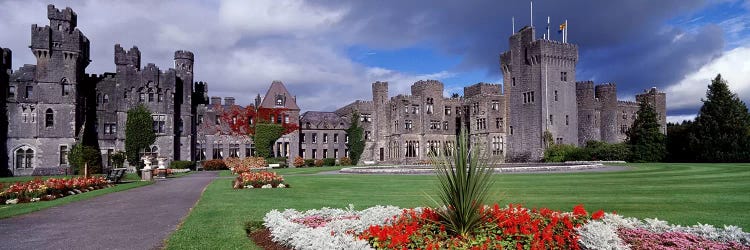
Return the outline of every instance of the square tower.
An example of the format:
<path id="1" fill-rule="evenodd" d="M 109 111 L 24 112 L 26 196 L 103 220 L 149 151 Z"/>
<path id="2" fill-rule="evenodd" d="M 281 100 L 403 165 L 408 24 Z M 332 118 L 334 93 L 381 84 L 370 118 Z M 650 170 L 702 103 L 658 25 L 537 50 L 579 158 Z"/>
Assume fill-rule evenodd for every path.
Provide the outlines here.
<path id="1" fill-rule="evenodd" d="M 578 125 L 575 76 L 578 57 L 578 49 L 576 45 L 543 39 L 535 39 L 535 28 L 526 26 L 509 38 L 509 50 L 500 55 L 501 68 L 504 76 L 504 83 L 506 106 L 508 110 L 508 153 L 510 161 L 516 157 L 527 158 L 534 160 L 541 158 L 543 151 L 548 143 L 570 144 L 578 145 Z M 551 140 L 545 138 L 545 134 L 551 135 Z"/>

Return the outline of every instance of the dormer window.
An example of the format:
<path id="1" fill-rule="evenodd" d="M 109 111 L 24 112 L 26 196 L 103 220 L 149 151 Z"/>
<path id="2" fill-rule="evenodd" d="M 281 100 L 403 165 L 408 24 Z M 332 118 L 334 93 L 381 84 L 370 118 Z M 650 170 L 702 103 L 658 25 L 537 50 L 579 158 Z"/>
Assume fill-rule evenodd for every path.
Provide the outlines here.
<path id="1" fill-rule="evenodd" d="M 275 105 L 278 106 L 284 106 L 284 96 L 282 95 L 277 95 L 275 99 Z"/>

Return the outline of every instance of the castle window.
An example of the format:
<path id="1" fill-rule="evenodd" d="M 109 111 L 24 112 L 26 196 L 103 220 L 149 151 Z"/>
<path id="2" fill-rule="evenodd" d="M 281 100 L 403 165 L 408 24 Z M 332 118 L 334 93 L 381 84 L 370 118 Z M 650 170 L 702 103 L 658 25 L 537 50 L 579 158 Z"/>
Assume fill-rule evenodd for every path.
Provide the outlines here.
<path id="1" fill-rule="evenodd" d="M 305 133 L 301 133 L 300 136 L 300 141 L 301 143 L 305 143 L 306 142 L 305 137 L 307 136 L 305 136 L 306 134 Z"/>
<path id="2" fill-rule="evenodd" d="M 325 133 L 323 135 L 323 143 L 328 143 L 328 135 L 329 134 Z"/>
<path id="3" fill-rule="evenodd" d="M 495 110 L 499 110 L 499 101 L 497 100 L 492 100 L 492 110 L 497 111 Z"/>
<path id="4" fill-rule="evenodd" d="M 371 131 L 365 131 L 364 138 L 366 140 L 370 140 L 371 138 Z"/>
<path id="5" fill-rule="evenodd" d="M 510 128 L 510 134 L 513 135 L 513 126 L 508 127 Z"/>
<path id="6" fill-rule="evenodd" d="M 514 76 L 512 79 L 512 86 L 516 86 L 516 79 Z"/>
<path id="7" fill-rule="evenodd" d="M 59 163 L 60 165 L 64 165 L 68 164 L 67 158 L 68 152 L 68 146 L 66 145 L 60 145 L 59 150 Z"/>
<path id="8" fill-rule="evenodd" d="M 550 125 L 554 125 L 553 116 L 554 115 L 549 115 L 549 119 Z"/>
<path id="9" fill-rule="evenodd" d="M 166 115 L 152 115 L 153 123 L 153 129 L 154 133 L 161 134 L 165 133 L 166 132 L 165 129 Z"/>
<path id="10" fill-rule="evenodd" d="M 290 115 L 286 114 L 284 116 L 284 123 L 289 123 L 289 116 Z"/>
<path id="11" fill-rule="evenodd" d="M 117 127 L 115 123 L 105 123 L 104 128 L 104 134 L 116 134 L 117 130 Z"/>
<path id="12" fill-rule="evenodd" d="M 435 130 L 439 130 L 441 126 L 440 125 L 440 121 L 435 120 L 431 120 L 430 123 L 430 129 Z"/>
<path id="13" fill-rule="evenodd" d="M 448 127 L 448 121 L 443 121 L 443 128 L 444 130 L 448 130 L 449 125 Z"/>
<path id="14" fill-rule="evenodd" d="M 6 97 L 11 98 L 15 98 L 16 94 L 16 86 L 9 86 L 8 91 L 8 96 Z"/>
<path id="15" fill-rule="evenodd" d="M 53 127 L 54 123 L 54 112 L 50 109 L 48 108 L 45 113 L 45 127 L 50 128 L 48 127 Z"/>
<path id="16" fill-rule="evenodd" d="M 339 159 L 338 149 L 334 149 L 334 153 L 333 157 L 337 159 L 338 157 Z"/>
<path id="17" fill-rule="evenodd" d="M 565 118 L 565 124 L 568 125 L 569 125 L 569 115 L 566 115 Z"/>
<path id="18" fill-rule="evenodd" d="M 345 143 L 349 143 L 349 136 L 347 133 L 345 136 Z M 348 156 L 348 153 L 347 154 Z"/>
<path id="19" fill-rule="evenodd" d="M 31 98 L 33 95 L 33 86 L 26 86 L 26 89 L 25 98 Z"/>
<path id="20" fill-rule="evenodd" d="M 338 138 L 338 134 L 333 134 L 333 143 L 337 143 L 339 142 Z"/>
<path id="21" fill-rule="evenodd" d="M 328 158 L 328 153 L 327 155 L 328 151 L 327 149 L 323 149 L 323 158 Z"/>
<path id="22" fill-rule="evenodd" d="M 250 157 L 255 155 L 255 145 L 253 144 L 246 144 L 245 147 L 245 157 Z"/>
<path id="23" fill-rule="evenodd" d="M 32 163 L 32 161 L 34 157 L 34 150 L 33 150 L 29 148 L 27 149 L 21 148 L 16 151 L 16 168 L 33 168 Z"/>
<path id="24" fill-rule="evenodd" d="M 317 133 L 312 133 L 312 142 L 313 144 L 317 143 Z"/>
<path id="25" fill-rule="evenodd" d="M 313 159 L 317 158 L 317 151 L 316 149 L 312 149 L 312 157 Z"/>
<path id="26" fill-rule="evenodd" d="M 567 82 L 567 72 L 561 72 L 561 81 L 565 82 L 566 80 Z"/>
<path id="27" fill-rule="evenodd" d="M 181 117 L 178 121 L 178 132 L 182 133 L 183 132 L 183 128 L 184 124 L 183 126 L 184 123 L 182 118 Z"/>
<path id="28" fill-rule="evenodd" d="M 154 100 L 154 96 L 153 89 L 149 88 L 148 93 L 148 100 L 149 102 L 153 102 Z"/>
<path id="29" fill-rule="evenodd" d="M 397 131 L 399 127 L 399 123 L 398 120 L 394 120 L 394 131 Z"/>
<path id="30" fill-rule="evenodd" d="M 223 145 L 221 144 L 214 144 L 213 151 L 213 158 L 211 159 L 223 159 Z"/>
<path id="31" fill-rule="evenodd" d="M 163 95 L 162 93 L 158 93 L 157 96 L 157 102 L 163 102 Z"/>
<path id="32" fill-rule="evenodd" d="M 418 157 L 418 152 L 419 148 L 418 141 L 407 141 L 406 144 L 406 157 Z"/>
<path id="33" fill-rule="evenodd" d="M 63 78 L 61 82 L 62 97 L 63 96 L 68 96 L 70 93 L 70 84 L 68 84 L 68 82 L 66 78 Z"/>
<path id="34" fill-rule="evenodd" d="M 22 113 L 22 121 L 23 123 L 27 123 L 28 121 L 28 114 L 26 113 Z"/>
<path id="35" fill-rule="evenodd" d="M 239 144 L 230 144 L 229 153 L 229 157 L 239 158 Z"/>
<path id="36" fill-rule="evenodd" d="M 280 95 L 277 95 L 275 101 L 276 99 L 276 106 L 283 106 L 284 104 L 284 96 Z"/>
<path id="37" fill-rule="evenodd" d="M 371 114 L 367 114 L 363 113 L 360 117 L 360 121 L 365 122 L 370 122 L 372 121 Z"/>
<path id="38" fill-rule="evenodd" d="M 499 129 L 501 124 L 501 118 L 496 118 L 495 122 L 496 124 L 496 129 Z"/>
<path id="39" fill-rule="evenodd" d="M 501 138 L 497 136 L 494 137 L 493 136 L 491 140 L 492 144 L 492 155 L 494 155 L 496 156 L 501 154 L 502 153 L 501 148 Z"/>
<path id="40" fill-rule="evenodd" d="M 128 91 L 124 91 L 123 94 L 123 98 L 126 99 L 128 98 Z"/>
<path id="41" fill-rule="evenodd" d="M 108 95 L 106 93 L 105 95 L 104 93 L 102 102 L 104 103 L 108 103 L 109 99 Z"/>
<path id="42" fill-rule="evenodd" d="M 451 108 L 447 106 L 445 107 L 444 108 L 444 114 L 447 115 L 451 115 Z"/>
<path id="43" fill-rule="evenodd" d="M 140 102 L 144 102 L 145 100 L 145 93 L 140 93 L 139 96 L 139 100 Z"/>
<path id="44" fill-rule="evenodd" d="M 405 129 L 407 130 L 411 130 L 412 128 L 412 120 L 405 120 L 404 125 L 405 123 Z"/>
<path id="45" fill-rule="evenodd" d="M 432 114 L 433 110 L 433 102 L 434 102 L 433 98 L 427 98 L 427 102 L 426 113 L 428 114 Z"/>
<path id="46" fill-rule="evenodd" d="M 554 101 L 558 101 L 558 92 L 556 89 L 554 92 Z"/>
<path id="47" fill-rule="evenodd" d="M 563 138 L 556 138 L 556 144 L 563 144 L 564 143 Z"/>
<path id="48" fill-rule="evenodd" d="M 206 160 L 207 158 L 205 145 L 202 143 L 197 143 L 196 148 L 196 156 L 195 158 L 200 161 Z"/>
<path id="49" fill-rule="evenodd" d="M 412 105 L 412 114 L 419 114 L 419 105 Z"/>
<path id="50" fill-rule="evenodd" d="M 36 123 L 36 119 L 37 115 L 36 113 L 31 113 L 31 123 Z"/>

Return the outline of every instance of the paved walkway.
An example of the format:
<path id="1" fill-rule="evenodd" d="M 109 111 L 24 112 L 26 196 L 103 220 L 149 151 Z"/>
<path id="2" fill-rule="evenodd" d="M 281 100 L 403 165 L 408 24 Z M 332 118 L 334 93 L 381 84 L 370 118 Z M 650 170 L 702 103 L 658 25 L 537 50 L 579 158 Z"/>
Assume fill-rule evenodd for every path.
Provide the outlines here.
<path id="1" fill-rule="evenodd" d="M 216 176 L 218 172 L 199 172 L 183 177 L 157 181 L 155 184 L 105 195 L 83 201 L 75 202 L 20 216 L 0 220 L 0 249 L 156 249 L 162 246 L 165 239 L 169 236 L 198 200 L 203 190 Z"/>

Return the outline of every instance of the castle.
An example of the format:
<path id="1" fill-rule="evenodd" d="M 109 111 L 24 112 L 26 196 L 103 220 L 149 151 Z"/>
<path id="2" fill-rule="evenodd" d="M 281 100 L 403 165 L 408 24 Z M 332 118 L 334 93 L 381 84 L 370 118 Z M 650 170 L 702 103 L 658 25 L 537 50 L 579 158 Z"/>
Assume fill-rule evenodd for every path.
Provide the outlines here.
<path id="1" fill-rule="evenodd" d="M 339 158 L 349 155 L 347 130 L 354 112 L 359 113 L 364 132 L 365 150 L 360 163 L 400 164 L 420 163 L 432 156 L 450 155 L 455 145 L 457 130 L 468 130 L 471 140 L 489 157 L 497 161 L 540 159 L 546 143 L 545 136 L 551 134 L 555 143 L 581 145 L 590 140 L 621 142 L 626 138 L 625 133 L 633 123 L 639 102 L 651 103 L 658 111 L 662 132 L 666 133 L 666 95 L 652 88 L 636 96 L 636 102 L 618 101 L 615 84 L 594 85 L 591 81 L 575 82 L 578 49 L 576 45 L 537 38 L 533 27 L 524 27 L 509 38 L 509 50 L 499 56 L 504 85 L 479 83 L 464 88 L 463 96 L 443 97 L 444 84 L 434 80 L 418 81 L 412 85 L 410 95 L 400 94 L 390 97 L 386 81 L 372 83 L 372 100 L 355 101 L 332 112 L 309 111 L 301 114 L 295 98 L 280 81 L 274 81 L 262 99 L 259 94 L 251 108 L 282 108 L 285 114 L 267 118 L 270 122 L 299 125 L 299 129 L 280 138 L 273 145 L 273 156 L 291 159 L 298 156 L 308 159 Z M 180 49 L 174 53 L 174 67 L 163 71 L 153 64 L 141 65 L 141 54 L 137 46 L 126 50 L 118 44 L 114 46 L 115 73 L 86 74 L 85 69 L 91 63 L 89 51 L 90 41 L 77 27 L 77 15 L 70 7 L 62 10 L 48 5 L 49 25 L 31 27 L 31 51 L 37 59 L 36 65 L 24 65 L 12 71 L 12 51 L 0 47 L 0 96 L 4 96 L 0 105 L 7 112 L 0 112 L 0 162 L 6 163 L 2 175 L 60 174 L 68 171 L 67 154 L 75 143 L 94 145 L 100 150 L 105 168 L 112 165 L 110 156 L 117 151 L 124 151 L 125 131 L 128 110 L 142 103 L 151 111 L 156 142 L 141 152 L 179 160 L 197 161 L 255 155 L 255 145 L 248 136 L 230 134 L 220 120 L 222 110 L 238 107 L 233 98 L 208 97 L 208 83 L 194 81 L 194 54 Z"/>

